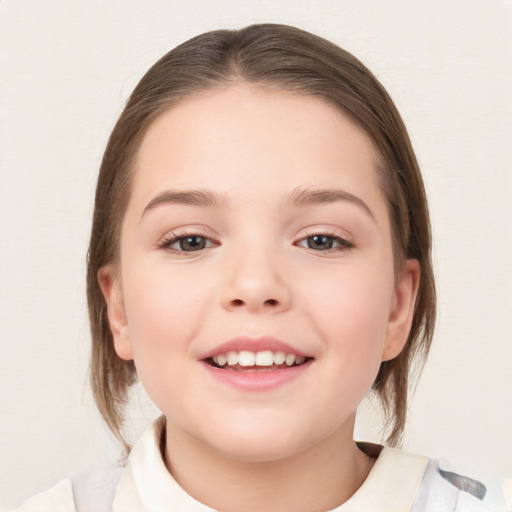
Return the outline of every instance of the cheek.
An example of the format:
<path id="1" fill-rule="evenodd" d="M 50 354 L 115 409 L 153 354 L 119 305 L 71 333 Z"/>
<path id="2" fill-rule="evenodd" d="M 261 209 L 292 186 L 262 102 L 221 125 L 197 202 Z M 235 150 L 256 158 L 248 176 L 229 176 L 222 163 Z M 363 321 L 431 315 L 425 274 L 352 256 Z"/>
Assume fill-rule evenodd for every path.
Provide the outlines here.
<path id="1" fill-rule="evenodd" d="M 355 411 L 363 398 L 369 391 L 380 368 L 386 335 L 389 299 L 389 294 L 384 292 L 385 287 L 378 289 L 369 282 L 354 278 L 358 286 L 350 286 L 351 278 L 329 288 L 327 294 L 332 300 L 321 302 L 319 296 L 315 306 L 317 313 L 317 325 L 326 343 L 325 373 L 328 377 L 324 383 L 326 400 L 324 407 L 330 408 L 335 421 L 343 421 L 347 410 Z"/>
<path id="2" fill-rule="evenodd" d="M 132 270 L 128 268 L 124 282 L 129 284 L 124 290 L 127 319 L 132 343 L 136 357 L 154 352 L 157 358 L 162 351 L 170 352 L 186 345 L 193 337 L 198 324 L 193 318 L 200 316 L 206 292 L 199 279 L 190 277 L 186 271 L 170 270 L 166 265 L 142 264 Z"/>
<path id="3" fill-rule="evenodd" d="M 203 308 L 205 291 L 199 279 L 193 279 L 185 272 L 170 272 L 167 266 L 143 263 L 126 270 L 124 294 L 127 319 L 134 360 L 139 378 L 151 399 L 163 411 L 180 410 L 181 390 L 185 384 L 193 393 L 192 383 L 188 381 L 191 368 L 191 343 L 197 335 Z"/>
<path id="4" fill-rule="evenodd" d="M 390 272 L 386 272 L 382 265 L 377 266 L 351 267 L 333 277 L 322 279 L 324 286 L 309 286 L 311 292 L 307 308 L 312 313 L 312 318 L 324 339 L 328 340 L 328 349 L 331 354 L 337 354 L 331 360 L 333 364 L 344 366 L 343 371 L 350 371 L 356 379 L 364 374 L 367 368 L 370 373 L 377 371 L 380 364 L 386 337 L 389 316 L 391 310 L 394 284 Z"/>

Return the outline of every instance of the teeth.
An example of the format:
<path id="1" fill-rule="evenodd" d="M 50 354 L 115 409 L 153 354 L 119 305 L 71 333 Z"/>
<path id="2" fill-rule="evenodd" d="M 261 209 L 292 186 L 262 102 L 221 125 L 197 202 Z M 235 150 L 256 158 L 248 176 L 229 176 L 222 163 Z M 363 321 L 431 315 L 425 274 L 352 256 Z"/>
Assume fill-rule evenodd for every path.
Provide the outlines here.
<path id="1" fill-rule="evenodd" d="M 211 358 L 215 364 L 222 367 L 226 365 L 230 366 L 253 367 L 251 366 L 269 367 L 273 365 L 281 366 L 285 363 L 288 366 L 298 365 L 302 364 L 306 361 L 305 357 L 292 354 L 287 354 L 282 351 L 278 351 L 274 352 L 270 350 L 266 350 L 258 352 L 244 351 L 237 352 L 232 350 L 226 354 L 219 354 Z"/>
<path id="2" fill-rule="evenodd" d="M 272 351 L 268 350 L 266 351 L 256 353 L 255 362 L 256 366 L 272 366 L 274 362 L 273 359 L 273 355 Z"/>
<path id="3" fill-rule="evenodd" d="M 245 351 L 241 351 L 238 356 L 238 364 L 243 367 L 250 366 L 254 366 L 256 357 L 254 353 L 253 352 Z"/>
<path id="4" fill-rule="evenodd" d="M 286 355 L 285 361 L 288 366 L 292 366 L 295 362 L 296 356 L 293 354 L 290 354 Z"/>
<path id="5" fill-rule="evenodd" d="M 238 353 L 234 351 L 231 351 L 227 353 L 227 364 L 231 366 L 233 366 L 237 364 L 238 362 Z"/>
<path id="6" fill-rule="evenodd" d="M 275 351 L 273 358 L 274 362 L 276 365 L 280 365 L 284 363 L 285 361 L 286 354 L 282 351 L 277 351 L 276 353 Z"/>

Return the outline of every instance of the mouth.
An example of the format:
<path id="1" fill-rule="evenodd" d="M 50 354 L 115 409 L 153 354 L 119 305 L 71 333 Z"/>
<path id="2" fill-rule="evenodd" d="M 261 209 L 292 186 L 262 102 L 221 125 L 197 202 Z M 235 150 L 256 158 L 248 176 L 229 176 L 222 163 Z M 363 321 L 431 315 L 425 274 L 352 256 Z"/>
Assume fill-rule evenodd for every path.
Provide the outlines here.
<path id="1" fill-rule="evenodd" d="M 286 369 L 301 366 L 312 360 L 312 358 L 279 350 L 278 351 L 266 350 L 256 352 L 245 350 L 240 351 L 229 351 L 225 353 L 220 353 L 204 360 L 207 364 L 213 367 L 229 371 L 246 372 L 253 372 L 272 371 Z"/>

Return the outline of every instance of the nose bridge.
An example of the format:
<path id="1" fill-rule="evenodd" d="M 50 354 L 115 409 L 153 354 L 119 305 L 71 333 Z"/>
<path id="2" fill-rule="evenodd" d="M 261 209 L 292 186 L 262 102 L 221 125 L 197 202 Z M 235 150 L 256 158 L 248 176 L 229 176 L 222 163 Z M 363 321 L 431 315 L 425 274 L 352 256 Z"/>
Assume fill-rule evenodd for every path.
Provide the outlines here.
<path id="1" fill-rule="evenodd" d="M 231 253 L 226 259 L 222 297 L 223 306 L 229 309 L 243 309 L 251 311 L 265 310 L 280 311 L 287 309 L 291 301 L 291 292 L 288 285 L 281 253 L 278 248 L 272 246 L 269 240 L 257 242 L 253 239 L 252 243 L 232 248 Z"/>

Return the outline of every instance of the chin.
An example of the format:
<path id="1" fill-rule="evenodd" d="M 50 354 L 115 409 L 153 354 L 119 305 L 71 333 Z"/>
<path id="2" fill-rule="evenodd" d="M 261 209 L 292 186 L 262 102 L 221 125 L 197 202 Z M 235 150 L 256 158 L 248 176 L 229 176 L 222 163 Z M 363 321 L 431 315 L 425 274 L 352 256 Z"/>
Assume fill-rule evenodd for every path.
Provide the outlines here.
<path id="1" fill-rule="evenodd" d="M 217 447 L 225 457 L 242 462 L 272 462 L 286 459 L 296 454 L 301 451 L 300 447 L 295 446 L 288 442 L 269 442 L 269 440 L 253 440 L 248 441 L 246 439 L 228 443 L 229 446 Z"/>
<path id="2" fill-rule="evenodd" d="M 315 436 L 310 431 L 294 432 L 293 426 L 289 423 L 285 424 L 281 422 L 265 422 L 254 419 L 248 424 L 239 424 L 235 427 L 233 423 L 219 428 L 215 436 L 210 432 L 208 443 L 213 448 L 227 457 L 234 460 L 252 462 L 269 462 L 286 459 L 293 456 L 321 440 L 323 436 L 319 433 Z"/>

